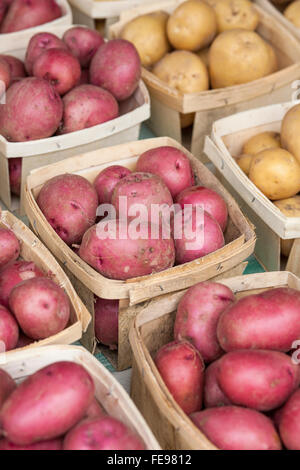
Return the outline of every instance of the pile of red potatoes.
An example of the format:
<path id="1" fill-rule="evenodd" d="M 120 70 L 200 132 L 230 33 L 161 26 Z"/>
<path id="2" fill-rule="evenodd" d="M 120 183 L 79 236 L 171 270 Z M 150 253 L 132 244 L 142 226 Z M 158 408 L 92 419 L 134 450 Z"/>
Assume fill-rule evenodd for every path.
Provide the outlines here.
<path id="1" fill-rule="evenodd" d="M 51 280 L 51 273 L 45 274 L 32 262 L 19 259 L 20 251 L 20 242 L 11 230 L 4 228 L 0 228 L 0 334 L 1 352 L 8 351 L 26 346 L 35 341 L 42 340 L 57 334 L 67 327 L 70 317 L 70 301 L 63 289 Z"/>
<path id="2" fill-rule="evenodd" d="M 106 42 L 98 31 L 79 26 L 68 29 L 62 39 L 49 32 L 36 33 L 31 39 L 28 46 L 24 63 L 19 59 L 10 55 L 0 54 L 0 80 L 3 85 L 2 93 L 6 90 L 5 104 L 1 105 L 0 122 L 0 133 L 8 142 L 25 142 L 47 138 L 56 135 L 63 135 L 95 126 L 116 118 L 120 115 L 120 103 L 130 98 L 137 89 L 141 75 L 141 66 L 139 56 L 134 46 L 126 40 L 114 40 Z M 10 183 L 13 194 L 20 195 L 21 159 L 10 159 Z"/>
<path id="3" fill-rule="evenodd" d="M 300 369 L 297 351 L 293 351 L 294 343 L 300 336 L 300 292 L 289 287 L 276 288 L 242 298 L 237 300 L 231 290 L 223 284 L 211 282 L 205 282 L 196 285 L 188 290 L 179 303 L 174 324 L 174 341 L 160 348 L 154 357 L 155 363 L 167 387 L 177 403 L 193 422 L 217 448 L 225 450 L 279 450 L 284 447 L 290 450 L 300 450 Z"/>
<path id="4" fill-rule="evenodd" d="M 62 16 L 62 12 L 60 7 L 55 0 L 0 0 L 0 34 L 3 34 L 15 32 L 30 28 L 50 22 Z"/>
<path id="5" fill-rule="evenodd" d="M 4 370 L 0 369 L 0 450 L 144 450 L 145 446 L 140 437 L 119 420 L 108 415 L 95 397 L 95 386 L 92 378 L 85 368 L 76 363 L 64 361 L 54 363 L 41 369 L 24 380 L 18 387 L 13 379 Z"/>
<path id="6" fill-rule="evenodd" d="M 152 149 L 140 155 L 134 172 L 122 166 L 117 165 L 111 166 L 101 171 L 92 184 L 82 176 L 73 174 L 65 174 L 54 177 L 44 184 L 37 198 L 37 203 L 49 223 L 64 242 L 75 250 L 81 258 L 106 278 L 117 280 L 125 280 L 160 272 L 174 266 L 190 262 L 222 248 L 225 244 L 224 234 L 228 220 L 228 208 L 223 198 L 213 190 L 202 186 L 196 186 L 190 161 L 184 153 L 175 147 L 164 146 Z M 150 220 L 141 219 L 140 230 L 141 235 L 136 239 L 132 239 L 129 229 L 130 209 L 134 204 L 141 204 L 148 209 L 148 216 L 154 204 L 165 205 L 168 209 L 175 203 L 183 209 L 180 218 L 174 218 L 174 225 L 179 224 L 183 230 L 183 238 L 173 239 L 172 229 L 167 237 L 163 236 L 162 230 L 158 229 L 158 238 L 152 237 L 154 223 Z M 118 301 L 98 299 L 95 306 L 95 314 L 96 336 L 100 342 L 115 349 L 118 343 Z M 116 213 L 116 218 L 96 224 L 97 207 L 104 204 L 112 204 Z M 184 229 L 186 222 L 185 211 L 187 207 L 192 209 L 190 216 L 195 235 L 193 240 L 188 239 Z M 99 227 L 104 222 L 108 233 L 112 228 L 112 235 L 104 239 L 98 236 Z M 126 197 L 128 212 L 124 214 L 120 205 L 121 197 Z M 203 221 L 197 218 L 197 207 L 203 211 Z M 188 244 L 195 242 L 192 250 Z M 114 227 L 118 236 L 114 238 Z"/>

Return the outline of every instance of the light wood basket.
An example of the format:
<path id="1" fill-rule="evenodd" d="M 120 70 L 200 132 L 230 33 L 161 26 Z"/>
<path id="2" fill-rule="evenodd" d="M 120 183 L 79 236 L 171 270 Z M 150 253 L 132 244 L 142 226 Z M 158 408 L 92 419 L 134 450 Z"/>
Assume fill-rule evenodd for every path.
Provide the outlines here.
<path id="1" fill-rule="evenodd" d="M 0 52 L 2 53 L 7 50 L 11 48 L 12 45 L 14 45 L 15 41 L 26 43 L 33 35 L 42 31 L 48 31 L 54 27 L 66 26 L 70 27 L 73 21 L 72 12 L 69 4 L 67 0 L 56 0 L 56 3 L 61 7 L 63 15 L 55 20 L 47 23 L 23 30 L 15 32 L 10 33 L 0 34 Z"/>
<path id="2" fill-rule="evenodd" d="M 164 345 L 174 340 L 173 330 L 177 307 L 186 290 L 166 295 L 145 303 L 137 308 L 137 314 L 130 331 L 130 341 L 133 353 L 133 366 L 131 388 L 131 396 L 158 440 L 163 449 L 190 450 L 215 450 L 216 448 L 192 422 L 175 401 L 163 381 L 155 365 L 153 358 L 157 351 Z M 230 288 L 235 293 L 237 298 L 243 297 L 276 287 L 288 286 L 295 289 L 300 290 L 300 279 L 288 272 L 273 272 L 236 277 L 218 281 Z"/>
<path id="3" fill-rule="evenodd" d="M 275 48 L 281 70 L 268 76 L 246 84 L 226 88 L 211 90 L 193 94 L 182 94 L 159 79 L 149 70 L 143 67 L 143 78 L 149 90 L 151 98 L 151 113 L 150 126 L 156 135 L 167 135 L 187 146 L 196 157 L 203 158 L 202 153 L 205 135 L 210 133 L 212 123 L 219 118 L 233 114 L 237 112 L 274 103 L 279 103 L 289 100 L 291 96 L 291 83 L 300 77 L 300 43 L 276 18 L 255 5 L 260 17 L 260 21 L 257 32 Z M 165 0 L 143 6 L 121 13 L 120 21 L 110 27 L 110 38 L 119 37 L 123 28 L 129 21 L 138 16 L 155 11 L 163 10 L 169 13 L 173 12 L 175 8 L 186 0 Z M 180 123 L 180 113 L 196 113 L 193 128 L 182 131 Z"/>
<path id="4" fill-rule="evenodd" d="M 25 198 L 26 212 L 34 230 L 63 265 L 67 273 L 72 276 L 72 281 L 88 309 L 93 315 L 94 309 L 94 294 L 102 298 L 120 300 L 119 315 L 119 343 L 117 367 L 123 369 L 129 367 L 131 356 L 128 335 L 130 325 L 135 309 L 128 311 L 128 306 L 133 306 L 151 298 L 192 286 L 198 282 L 222 275 L 226 276 L 228 271 L 238 266 L 253 253 L 256 239 L 254 230 L 234 200 L 210 171 L 184 148 L 180 144 L 169 138 L 158 138 L 134 142 L 77 156 L 67 160 L 32 171 L 28 177 L 25 189 Z M 37 204 L 36 199 L 43 184 L 51 178 L 64 173 L 74 173 L 84 176 L 92 183 L 100 171 L 113 164 L 119 164 L 134 170 L 139 156 L 144 152 L 150 149 L 167 145 L 175 147 L 183 151 L 191 161 L 197 184 L 202 184 L 213 189 L 219 193 L 227 203 L 229 210 L 229 221 L 225 236 L 227 245 L 214 253 L 189 263 L 171 268 L 159 273 L 124 281 L 111 280 L 104 277 L 87 264 L 70 248 L 62 241 L 44 217 Z M 90 334 L 86 336 L 87 345 L 91 350 L 94 339 L 93 323 L 91 323 Z"/>
<path id="5" fill-rule="evenodd" d="M 84 153 L 104 147 L 108 147 L 119 143 L 123 143 L 138 139 L 142 122 L 148 119 L 150 115 L 150 101 L 149 94 L 145 85 L 141 79 L 138 88 L 132 97 L 120 104 L 120 116 L 110 121 L 82 130 L 62 135 L 26 142 L 9 142 L 0 134 L 0 198 L 11 211 L 19 207 L 20 199 L 11 197 L 9 178 L 9 158 L 22 157 L 21 200 L 21 214 L 24 214 L 23 191 L 27 175 L 34 169 L 60 161 L 78 154 Z M 2 52 L 24 60 L 27 47 L 32 35 L 23 39 L 15 40 Z M 50 32 L 61 38 L 70 26 L 63 26 L 51 27 Z M 41 27 L 39 32 L 49 31 Z"/>
<path id="6" fill-rule="evenodd" d="M 282 11 L 275 6 L 270 0 L 255 0 L 255 3 L 271 15 L 277 20 L 298 39 L 300 39 L 300 28 L 298 28 L 283 15 Z M 287 7 L 288 6 L 288 2 L 284 5 L 282 5 L 283 9 Z"/>
<path id="7" fill-rule="evenodd" d="M 12 230 L 20 242 L 20 256 L 23 260 L 34 262 L 37 266 L 41 270 L 65 291 L 70 301 L 71 309 L 71 315 L 69 325 L 61 332 L 46 339 L 35 342 L 25 347 L 18 349 L 22 354 L 37 347 L 56 344 L 70 344 L 80 339 L 84 331 L 86 331 L 91 320 L 91 316 L 77 294 L 67 276 L 49 251 L 24 223 L 7 211 L 3 211 L 0 216 L 0 227 Z M 16 350 L 5 353 L 7 358 L 14 355 Z"/>
<path id="8" fill-rule="evenodd" d="M 288 110 L 300 102 L 296 101 L 282 104 L 278 104 L 239 113 L 217 121 L 213 124 L 211 136 L 206 138 L 204 152 L 217 169 L 219 178 L 238 202 L 243 211 L 255 225 L 257 233 L 256 256 L 268 271 L 278 271 L 281 267 L 281 239 L 295 239 L 287 264 L 286 269 L 299 276 L 300 272 L 300 217 L 288 218 L 267 198 L 245 174 L 236 162 L 236 158 L 241 154 L 243 145 L 251 137 L 261 132 L 268 131 L 280 132 L 282 120 Z"/>
<path id="9" fill-rule="evenodd" d="M 93 379 L 95 386 L 95 397 L 109 415 L 121 421 L 139 435 L 144 442 L 147 450 L 160 450 L 160 447 L 148 426 L 130 398 L 123 388 L 106 368 L 82 347 L 68 346 L 60 345 L 58 346 L 48 346 L 34 350 L 18 351 L 9 356 L 0 355 L 0 368 L 6 371 L 17 382 L 23 381 L 26 377 L 55 362 L 64 361 L 74 362 L 84 367 Z"/>

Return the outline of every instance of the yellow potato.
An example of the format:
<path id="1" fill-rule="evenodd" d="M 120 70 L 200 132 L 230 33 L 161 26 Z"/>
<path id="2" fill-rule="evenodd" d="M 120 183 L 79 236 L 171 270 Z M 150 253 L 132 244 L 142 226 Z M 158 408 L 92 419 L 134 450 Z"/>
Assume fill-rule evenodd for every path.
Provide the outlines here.
<path id="1" fill-rule="evenodd" d="M 170 42 L 175 49 L 181 50 L 196 51 L 207 46 L 211 43 L 217 32 L 217 24 L 215 12 L 212 7 L 200 0 L 188 0 L 178 6 L 168 20 L 167 29 L 168 38 Z"/>
<path id="2" fill-rule="evenodd" d="M 243 154 L 237 158 L 236 161 L 242 170 L 247 176 L 249 175 L 251 163 L 252 163 L 253 155 L 245 154 Z"/>
<path id="3" fill-rule="evenodd" d="M 295 157 L 284 149 L 272 148 L 263 151 L 254 156 L 251 164 L 249 176 L 250 180 L 271 200 L 276 200 L 288 198 L 296 195 L 300 190 L 300 166 Z"/>
<path id="4" fill-rule="evenodd" d="M 208 46 L 207 48 L 201 49 L 201 50 L 197 52 L 197 54 L 208 68 L 209 64 L 209 52 L 210 48 Z"/>
<path id="5" fill-rule="evenodd" d="M 282 122 L 281 133 L 281 141 L 282 147 L 292 153 L 297 159 L 300 164 L 300 131 L 299 133 L 300 125 L 300 103 L 290 109 L 286 114 Z"/>
<path id="6" fill-rule="evenodd" d="M 156 11 L 152 13 L 148 14 L 151 16 L 156 19 L 166 28 L 167 22 L 169 18 L 169 14 L 166 12 L 162 10 L 158 11 Z"/>
<path id="7" fill-rule="evenodd" d="M 280 148 L 280 134 L 275 132 L 268 131 L 260 133 L 252 137 L 244 144 L 242 152 L 246 154 L 250 154 L 255 155 L 260 152 L 267 149 L 272 148 Z"/>
<path id="8" fill-rule="evenodd" d="M 167 83 L 170 87 L 175 89 L 182 93 L 195 93 L 207 90 L 209 87 L 209 78 L 207 68 L 201 59 L 194 53 L 186 51 L 174 51 L 163 58 L 154 66 L 153 71 L 154 74 L 163 81 Z"/>
<path id="9" fill-rule="evenodd" d="M 284 16 L 295 25 L 295 26 L 300 28 L 300 0 L 296 0 L 289 5 L 287 7 L 284 11 Z"/>
<path id="10" fill-rule="evenodd" d="M 134 44 L 140 55 L 142 66 L 149 67 L 157 62 L 171 49 L 167 37 L 166 30 L 166 26 L 168 18 L 168 14 L 163 12 L 156 12 L 158 13 L 143 15 L 135 18 L 125 25 L 121 33 L 120 37 L 129 41 Z"/>
<path id="11" fill-rule="evenodd" d="M 259 15 L 251 1 L 247 0 L 218 0 L 213 2 L 210 2 L 210 4 L 214 9 L 216 14 L 218 31 L 219 33 L 227 30 L 238 29 L 243 29 L 250 30 L 254 31 L 258 25 L 259 21 Z"/>
<path id="12" fill-rule="evenodd" d="M 236 30 L 226 31 L 217 36 L 210 48 L 209 60 L 209 64 L 212 88 L 220 88 L 247 83 L 273 73 L 277 68 L 277 60 L 273 48 L 260 37 L 256 32 L 237 29 Z"/>
<path id="13" fill-rule="evenodd" d="M 295 217 L 300 217 L 300 196 L 297 195 L 291 198 L 275 201 L 274 203 L 285 216 L 290 218 Z M 281 242 L 281 252 L 284 256 L 289 257 L 294 241 L 294 239 L 290 239 L 286 240 L 282 239 Z"/>

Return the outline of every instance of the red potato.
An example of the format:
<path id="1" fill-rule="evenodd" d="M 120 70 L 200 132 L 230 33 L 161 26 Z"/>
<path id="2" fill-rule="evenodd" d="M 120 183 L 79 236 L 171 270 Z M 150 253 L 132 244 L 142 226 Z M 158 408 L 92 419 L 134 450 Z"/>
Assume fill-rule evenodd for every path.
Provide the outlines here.
<path id="1" fill-rule="evenodd" d="M 63 106 L 61 98 L 50 84 L 45 80 L 33 77 L 29 77 L 16 82 L 7 90 L 6 97 L 6 104 L 3 105 L 0 117 L 0 132 L 8 141 L 17 142 L 36 140 L 46 138 L 52 136 L 57 129 L 61 121 L 63 113 Z"/>
<path id="2" fill-rule="evenodd" d="M 103 38 L 98 31 L 85 27 L 77 26 L 66 31 L 63 37 L 63 40 L 69 49 L 72 53 L 79 60 L 81 67 L 88 67 L 91 61 L 98 49 L 104 42 Z"/>
<path id="3" fill-rule="evenodd" d="M 221 228 L 217 221 L 210 216 L 206 211 L 199 211 L 193 208 L 190 216 L 185 216 L 186 208 L 183 210 L 182 217 L 175 219 L 175 237 L 176 259 L 177 264 L 183 264 L 205 256 L 225 246 L 225 239 Z M 180 230 L 180 236 L 176 236 L 176 230 Z"/>
<path id="4" fill-rule="evenodd" d="M 16 384 L 9 374 L 4 371 L 4 370 L 0 369 L 0 411 L 4 403 L 16 387 Z"/>
<path id="5" fill-rule="evenodd" d="M 44 339 L 52 336 L 60 332 L 67 326 L 70 316 L 70 304 L 69 299 L 63 289 L 61 288 L 51 280 L 47 278 L 35 278 L 23 282 L 15 287 L 10 294 L 9 301 L 10 309 L 14 314 L 23 332 L 29 337 L 36 340 Z"/>
<path id="6" fill-rule="evenodd" d="M 217 332 L 219 341 L 223 349 L 227 352 L 242 349 L 265 349 L 276 350 L 284 352 L 291 350 L 293 342 L 300 338 L 300 292 L 291 288 L 284 287 L 266 291 L 256 295 L 251 295 L 241 299 L 230 306 L 222 315 L 219 322 Z"/>
<path id="7" fill-rule="evenodd" d="M 285 446 L 289 450 L 300 450 L 300 389 L 297 389 L 281 409 L 277 413 L 277 419 L 279 430 L 280 436 Z"/>
<path id="8" fill-rule="evenodd" d="M 204 364 L 201 356 L 191 343 L 185 341 L 174 341 L 160 348 L 155 357 L 155 364 L 164 382 L 174 399 L 186 414 L 190 414 L 201 410 L 203 397 L 204 368 Z"/>
<path id="9" fill-rule="evenodd" d="M 71 362 L 57 362 L 43 368 L 27 378 L 9 397 L 1 410 L 0 417 L 3 429 L 8 440 L 18 445 L 31 445 L 38 442 L 53 439 L 63 435 L 84 417 L 88 408 L 94 399 L 94 384 L 92 378 L 81 365 Z"/>
<path id="10" fill-rule="evenodd" d="M 290 357 L 280 352 L 263 350 L 241 350 L 232 352 L 226 354 L 220 359 L 218 381 L 220 388 L 232 403 L 261 411 L 268 411 L 273 410 L 281 406 L 289 397 L 299 384 L 299 366 L 293 364 Z"/>
<path id="11" fill-rule="evenodd" d="M 125 280 L 160 272 L 173 266 L 175 259 L 175 254 L 174 243 L 172 239 L 164 239 L 160 236 L 159 238 L 151 239 L 151 233 L 153 226 L 149 224 L 141 224 L 141 230 L 137 235 L 137 239 L 131 237 L 129 227 L 126 221 L 110 220 L 101 222 L 88 230 L 83 237 L 79 252 L 80 257 L 102 275 L 110 279 L 121 280 Z M 107 230 L 109 238 L 103 239 Z"/>
<path id="12" fill-rule="evenodd" d="M 0 54 L 0 59 L 5 61 L 8 65 L 10 70 L 11 80 L 12 80 L 20 78 L 24 78 L 26 77 L 26 73 L 25 69 L 24 64 L 21 60 L 13 56 L 9 55 L 2 54 L 1 56 Z"/>
<path id="13" fill-rule="evenodd" d="M 227 307 L 233 303 L 235 299 L 234 295 L 230 289 L 222 284 L 211 282 L 204 282 L 196 285 L 188 290 L 179 303 L 177 310 L 174 328 L 174 340 L 181 340 L 186 339 L 192 343 L 201 354 L 205 362 L 211 362 L 215 360 L 223 354 L 223 352 L 217 340 L 217 326 L 220 315 Z"/>
<path id="14" fill-rule="evenodd" d="M 163 181 L 159 176 L 148 173 L 136 172 L 129 175 L 121 179 L 115 187 L 112 195 L 111 202 L 116 209 L 118 215 L 129 216 L 136 217 L 136 212 L 133 206 L 142 205 L 146 210 L 145 214 L 142 215 L 143 219 L 148 220 L 148 222 L 152 221 L 151 214 L 152 207 L 164 206 L 171 207 L 173 204 L 173 200 L 169 190 Z M 126 207 L 123 208 L 123 201 L 126 201 Z"/>
<path id="15" fill-rule="evenodd" d="M 1 441 L 0 439 L 0 450 L 4 450 L 9 451 L 7 450 L 15 451 L 19 450 L 30 451 L 57 451 L 62 450 L 62 446 L 63 442 L 62 439 L 55 439 L 47 441 L 39 442 L 31 445 L 23 446 L 24 445 L 19 446 L 10 442 L 6 439 L 2 439 Z"/>
<path id="16" fill-rule="evenodd" d="M 101 171 L 97 177 L 94 182 L 94 186 L 97 192 L 98 196 L 99 204 L 107 204 L 111 203 L 112 194 L 116 186 L 120 180 L 126 177 L 131 174 L 130 170 L 122 166 L 118 165 L 108 167 Z"/>
<path id="17" fill-rule="evenodd" d="M 89 227 L 95 223 L 98 204 L 98 199 L 96 191 L 89 181 L 79 175 L 67 174 L 63 174 L 50 179 L 43 187 L 38 195 L 37 202 L 46 219 L 64 242 L 69 245 L 81 242 L 82 237 Z"/>
<path id="18" fill-rule="evenodd" d="M 219 367 L 220 363 L 219 359 L 209 365 L 205 371 L 204 384 L 204 404 L 205 408 L 211 408 L 231 405 L 230 401 L 223 392 L 220 387 L 218 383 Z"/>
<path id="19" fill-rule="evenodd" d="M 0 58 L 0 97 L 2 96 L 4 92 L 8 89 L 11 83 L 11 78 L 12 80 L 10 68 L 7 62 L 2 58 Z"/>
<path id="20" fill-rule="evenodd" d="M 25 66 L 28 74 L 31 75 L 33 74 L 33 67 L 35 62 L 40 55 L 44 52 L 49 49 L 56 48 L 67 50 L 67 47 L 63 41 L 55 35 L 51 33 L 46 32 L 42 32 L 34 35 L 29 42 L 26 54 L 25 61 Z"/>
<path id="21" fill-rule="evenodd" d="M 9 297 L 11 292 L 14 287 L 25 280 L 30 279 L 37 277 L 44 277 L 45 275 L 33 262 L 21 261 L 17 261 L 4 268 L 0 273 L 0 303 L 7 307 L 9 306 Z"/>
<path id="22" fill-rule="evenodd" d="M 106 412 L 105 411 L 95 397 L 92 402 L 88 408 L 85 415 L 85 418 L 91 419 L 106 416 Z"/>
<path id="23" fill-rule="evenodd" d="M 119 300 L 112 300 L 97 298 L 95 305 L 95 335 L 98 341 L 103 344 L 107 346 L 112 350 L 117 349 L 118 345 L 118 328 Z"/>
<path id="24" fill-rule="evenodd" d="M 102 88 L 87 84 L 75 87 L 63 97 L 64 110 L 63 117 L 63 121 L 59 131 L 60 134 L 65 134 L 98 125 L 116 118 L 119 116 L 119 108 L 118 103 L 112 94 Z"/>
<path id="25" fill-rule="evenodd" d="M 19 334 L 19 328 L 17 323 L 15 319 L 11 313 L 2 305 L 0 305 L 0 351 L 2 352 L 9 351 L 15 349 L 18 342 Z"/>
<path id="26" fill-rule="evenodd" d="M 170 191 L 173 198 L 174 198 L 185 189 L 193 185 L 194 183 L 194 178 L 189 159 L 184 153 L 174 147 L 169 146 L 165 146 L 149 150 L 141 155 L 137 163 L 136 171 L 139 172 L 151 173 L 160 176 L 167 186 Z"/>
<path id="27" fill-rule="evenodd" d="M 41 55 L 38 56 L 33 65 L 33 75 L 38 78 L 43 79 L 48 81 L 60 95 L 63 95 L 76 86 L 80 79 L 81 75 L 81 68 L 78 60 L 67 50 L 59 48 L 46 49 Z"/>
<path id="28" fill-rule="evenodd" d="M 22 30 L 50 22 L 62 16 L 62 12 L 60 7 L 55 0 L 14 0 L 11 5 L 2 23 L 0 31 L 2 34 L 14 32 Z"/>
<path id="29" fill-rule="evenodd" d="M 10 262 L 16 261 L 20 254 L 20 243 L 15 234 L 9 229 L 4 228 L 0 228 L 0 270 L 7 266 Z"/>
<path id="30" fill-rule="evenodd" d="M 145 450 L 145 446 L 139 436 L 118 420 L 109 416 L 110 417 L 105 417 L 87 420 L 79 424 L 67 434 L 64 440 L 64 450 Z"/>
<path id="31" fill-rule="evenodd" d="M 234 406 L 224 406 L 226 407 L 212 408 L 191 415 L 192 421 L 206 436 L 215 446 L 222 450 L 281 450 L 282 446 L 279 437 L 271 420 L 257 411 Z"/>
<path id="32" fill-rule="evenodd" d="M 176 201 L 183 209 L 185 205 L 190 204 L 195 207 L 197 205 L 201 207 L 213 217 L 219 224 L 223 232 L 225 231 L 227 225 L 228 217 L 228 210 L 227 205 L 223 198 L 217 193 L 211 189 L 201 186 L 195 186 L 186 189 L 178 195 Z"/>
<path id="33" fill-rule="evenodd" d="M 6 14 L 8 6 L 6 0 L 0 0 L 0 23 L 2 22 Z"/>
<path id="34" fill-rule="evenodd" d="M 9 161 L 9 175 L 10 187 L 12 194 L 15 194 L 16 196 L 20 196 L 21 189 L 22 169 L 22 158 L 10 158 Z"/>
<path id="35" fill-rule="evenodd" d="M 141 64 L 139 55 L 134 45 L 126 40 L 120 39 L 114 39 L 103 44 L 98 50 L 91 61 L 90 70 L 90 82 L 94 85 L 102 87 L 106 89 L 113 94 L 118 101 L 124 100 L 130 97 L 136 90 L 141 76 Z"/>

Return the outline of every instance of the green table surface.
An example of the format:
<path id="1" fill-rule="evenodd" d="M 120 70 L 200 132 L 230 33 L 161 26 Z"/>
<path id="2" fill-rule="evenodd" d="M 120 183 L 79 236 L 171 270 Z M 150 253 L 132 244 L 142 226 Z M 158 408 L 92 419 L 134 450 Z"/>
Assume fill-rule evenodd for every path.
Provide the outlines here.
<path id="1" fill-rule="evenodd" d="M 264 270 L 253 254 L 248 260 L 248 264 L 244 274 L 251 274 L 264 272 Z M 115 369 L 114 368 L 103 354 L 97 354 L 96 356 L 99 361 L 109 370 L 114 373 Z M 140 139 L 154 138 L 155 136 L 151 131 L 146 125 L 142 125 Z M 28 225 L 28 220 L 26 216 L 22 217 L 22 221 Z M 4 209 L 6 209 L 2 202 L 0 206 Z M 122 376 L 121 381 L 122 384 Z M 124 385 L 127 389 L 126 385 Z"/>

